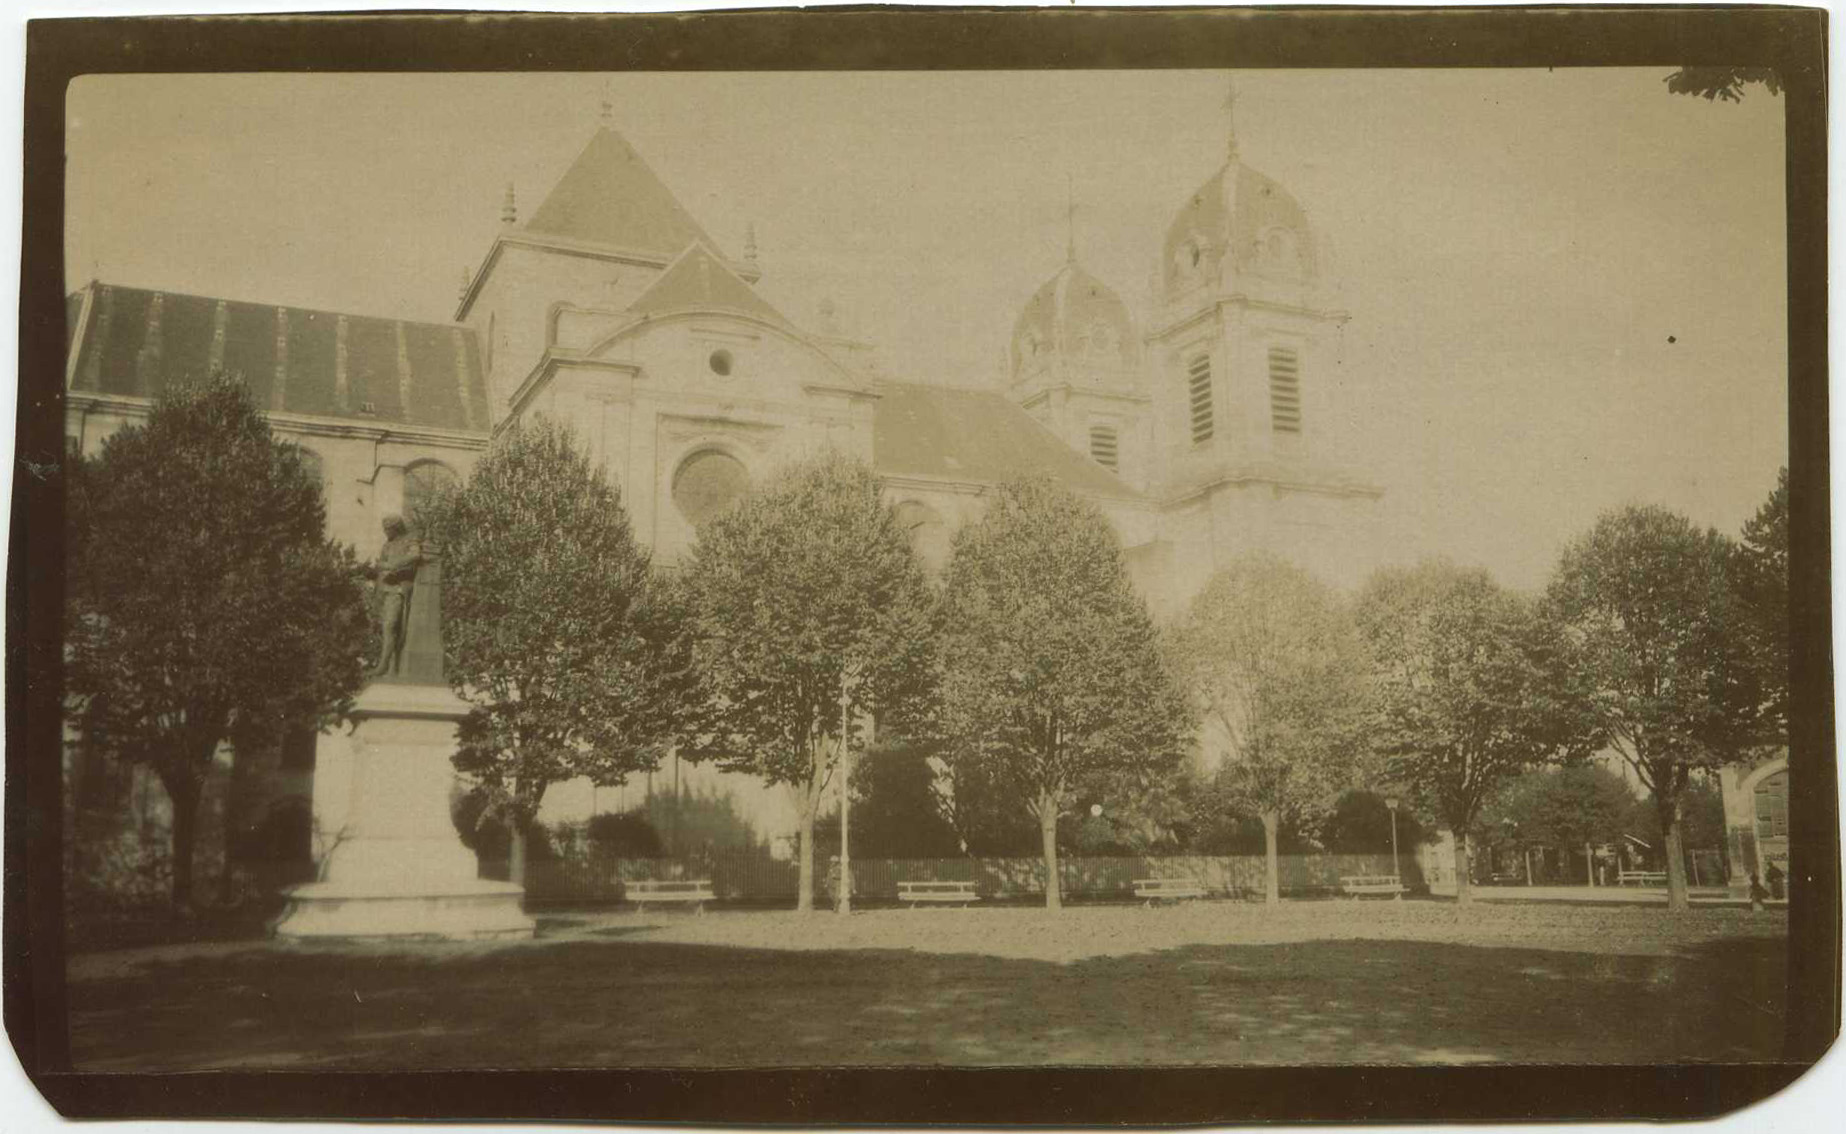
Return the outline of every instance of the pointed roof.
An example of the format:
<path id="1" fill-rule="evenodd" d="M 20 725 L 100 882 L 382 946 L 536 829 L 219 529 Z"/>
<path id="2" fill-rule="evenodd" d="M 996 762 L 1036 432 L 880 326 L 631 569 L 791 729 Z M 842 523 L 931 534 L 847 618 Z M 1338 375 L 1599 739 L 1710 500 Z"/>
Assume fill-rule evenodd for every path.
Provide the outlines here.
<path id="1" fill-rule="evenodd" d="M 599 129 L 584 150 L 525 225 L 528 231 L 670 257 L 698 240 L 711 245 L 711 239 L 640 156 L 619 133 L 606 126 Z"/>
<path id="2" fill-rule="evenodd" d="M 700 242 L 686 249 L 627 309 L 630 314 L 644 316 L 691 310 L 726 310 L 754 315 L 786 326 L 787 320 L 749 285 L 731 270 L 707 243 Z"/>

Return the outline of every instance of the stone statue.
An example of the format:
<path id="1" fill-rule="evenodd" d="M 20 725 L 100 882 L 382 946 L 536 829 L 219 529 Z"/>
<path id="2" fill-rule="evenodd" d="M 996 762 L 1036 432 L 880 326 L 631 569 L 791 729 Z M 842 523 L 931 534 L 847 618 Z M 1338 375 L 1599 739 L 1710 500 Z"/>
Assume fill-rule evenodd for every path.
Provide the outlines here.
<path id="1" fill-rule="evenodd" d="M 425 557 L 421 540 L 410 534 L 408 527 L 399 515 L 384 518 L 383 527 L 387 540 L 377 560 L 378 585 L 382 595 L 382 646 L 379 660 L 371 676 L 380 677 L 396 674 L 400 670 L 412 596 L 419 568 Z"/>

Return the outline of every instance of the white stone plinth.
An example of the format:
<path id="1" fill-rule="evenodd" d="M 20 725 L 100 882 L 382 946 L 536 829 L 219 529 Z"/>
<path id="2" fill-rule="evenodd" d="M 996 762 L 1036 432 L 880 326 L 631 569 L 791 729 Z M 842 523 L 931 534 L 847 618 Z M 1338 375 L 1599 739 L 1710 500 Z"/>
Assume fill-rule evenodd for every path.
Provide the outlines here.
<path id="1" fill-rule="evenodd" d="M 530 936 L 535 924 L 521 909 L 523 890 L 519 885 L 478 879 L 475 855 L 462 844 L 450 817 L 456 725 L 467 709 L 446 687 L 375 682 L 358 697 L 352 731 L 322 736 L 317 753 L 315 809 L 319 840 L 329 849 L 320 880 L 288 890 L 289 906 L 274 927 L 277 937 L 324 938 Z"/>

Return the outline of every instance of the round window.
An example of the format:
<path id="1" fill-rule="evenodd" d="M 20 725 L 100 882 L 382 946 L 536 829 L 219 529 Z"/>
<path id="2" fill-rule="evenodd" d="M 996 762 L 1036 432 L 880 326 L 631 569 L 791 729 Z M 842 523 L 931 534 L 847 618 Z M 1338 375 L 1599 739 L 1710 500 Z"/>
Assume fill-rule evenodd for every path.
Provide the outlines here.
<path id="1" fill-rule="evenodd" d="M 721 451 L 707 450 L 692 455 L 681 464 L 674 478 L 671 491 L 674 504 L 689 523 L 698 527 L 725 510 L 749 488 L 748 472 L 740 461 Z"/>
<path id="2" fill-rule="evenodd" d="M 732 373 L 733 365 L 733 357 L 729 351 L 724 349 L 717 349 L 710 354 L 708 361 L 711 371 L 720 376 L 728 376 Z"/>

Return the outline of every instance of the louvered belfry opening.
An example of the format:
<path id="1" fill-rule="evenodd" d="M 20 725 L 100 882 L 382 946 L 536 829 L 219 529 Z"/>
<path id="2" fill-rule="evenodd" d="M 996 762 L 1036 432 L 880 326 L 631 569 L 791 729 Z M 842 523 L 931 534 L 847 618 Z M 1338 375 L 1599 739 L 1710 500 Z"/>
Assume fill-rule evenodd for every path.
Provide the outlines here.
<path id="1" fill-rule="evenodd" d="M 1298 354 L 1293 348 L 1273 347 L 1268 350 L 1269 371 L 1272 417 L 1272 427 L 1275 432 L 1300 434 L 1301 430 L 1301 411 Z"/>
<path id="2" fill-rule="evenodd" d="M 1191 433 L 1193 444 L 1198 445 L 1210 440 L 1214 431 L 1211 361 L 1208 355 L 1199 355 L 1191 360 L 1188 367 L 1188 379 Z"/>
<path id="3" fill-rule="evenodd" d="M 1100 425 L 1090 428 L 1090 453 L 1094 460 L 1113 471 L 1118 468 L 1118 433 L 1112 426 Z"/>

